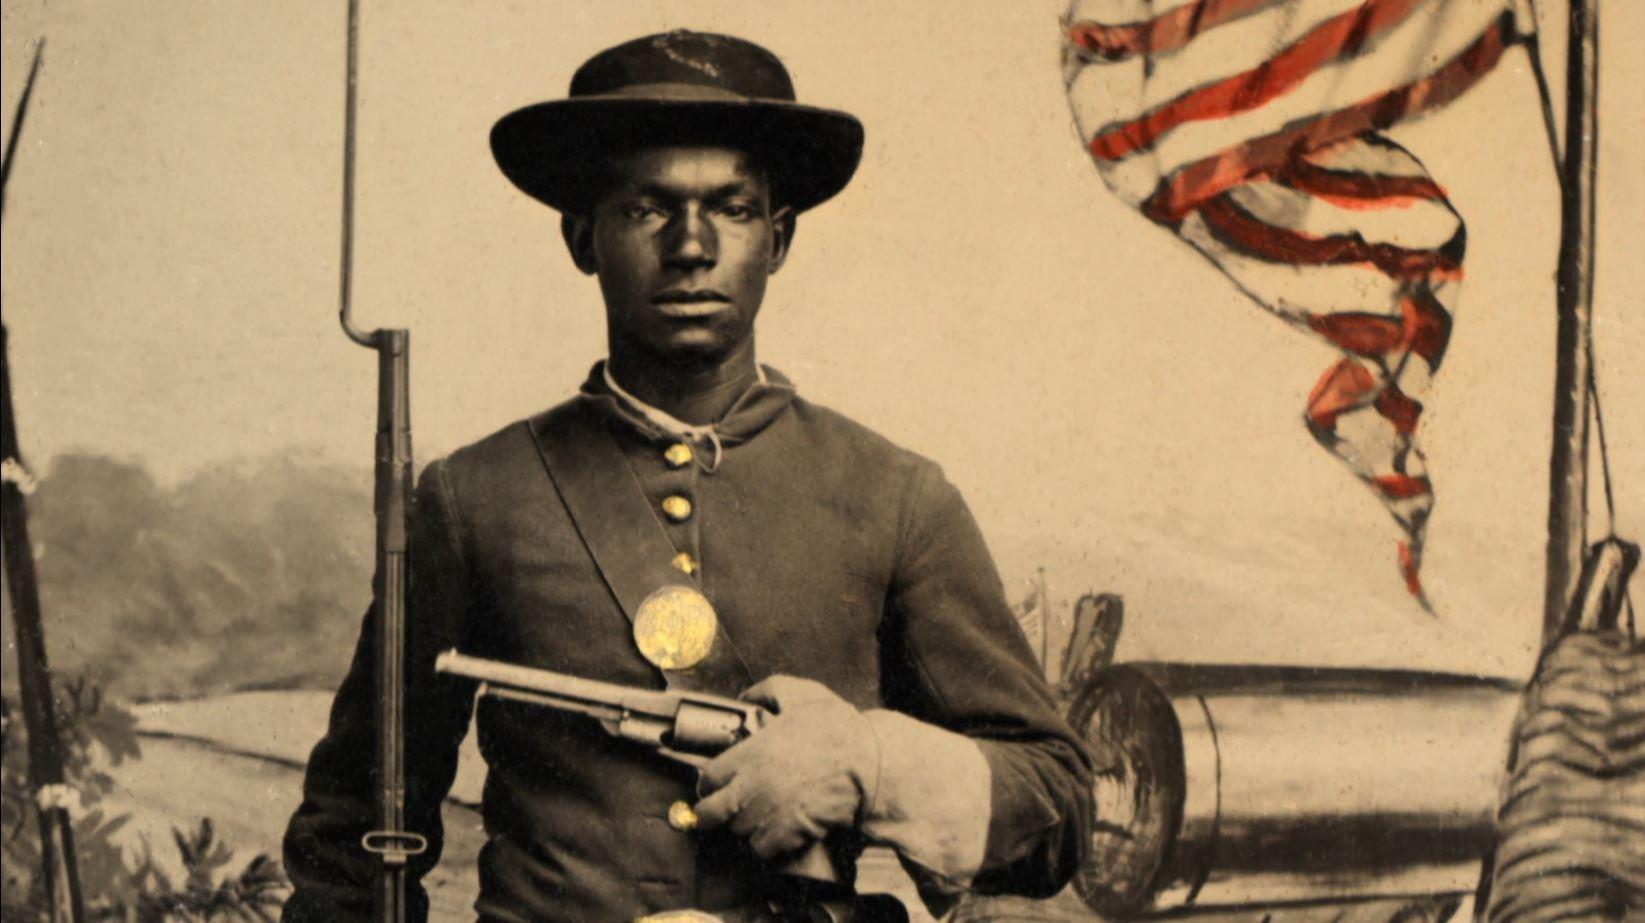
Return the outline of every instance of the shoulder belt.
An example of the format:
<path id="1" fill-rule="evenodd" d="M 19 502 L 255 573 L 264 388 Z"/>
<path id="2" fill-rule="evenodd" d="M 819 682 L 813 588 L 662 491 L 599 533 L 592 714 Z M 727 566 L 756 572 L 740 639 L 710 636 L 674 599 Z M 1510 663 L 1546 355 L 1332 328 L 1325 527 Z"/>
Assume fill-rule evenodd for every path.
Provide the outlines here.
<path id="1" fill-rule="evenodd" d="M 607 424 L 573 400 L 529 420 L 527 426 L 548 474 L 579 535 L 627 619 L 632 623 L 640 606 L 652 592 L 667 586 L 682 586 L 701 592 L 694 582 L 671 564 L 675 549 Z M 710 690 L 735 693 L 752 681 L 752 675 L 728 638 L 723 620 L 718 626 L 712 651 L 704 662 L 692 670 L 659 670 L 670 688 L 704 689 L 729 683 L 735 687 Z M 717 684 L 709 677 L 721 677 Z"/>

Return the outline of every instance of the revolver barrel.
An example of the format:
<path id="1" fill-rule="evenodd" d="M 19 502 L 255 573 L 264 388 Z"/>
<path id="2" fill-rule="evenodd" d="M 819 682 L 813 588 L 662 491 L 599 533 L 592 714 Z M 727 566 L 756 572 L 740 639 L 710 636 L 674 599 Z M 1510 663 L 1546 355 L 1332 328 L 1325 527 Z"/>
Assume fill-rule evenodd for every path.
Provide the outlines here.
<path id="1" fill-rule="evenodd" d="M 466 655 L 452 649 L 437 656 L 435 671 L 480 681 L 481 694 L 593 717 L 611 734 L 643 744 L 669 757 L 696 767 L 751 735 L 764 721 L 766 712 L 759 706 L 729 698 L 702 693 L 644 689 L 603 682 Z"/>

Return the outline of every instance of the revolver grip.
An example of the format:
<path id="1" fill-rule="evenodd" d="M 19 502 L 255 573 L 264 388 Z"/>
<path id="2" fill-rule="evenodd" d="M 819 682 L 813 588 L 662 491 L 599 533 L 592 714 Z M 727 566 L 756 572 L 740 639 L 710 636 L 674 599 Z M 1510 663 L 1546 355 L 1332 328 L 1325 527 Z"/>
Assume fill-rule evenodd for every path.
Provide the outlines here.
<path id="1" fill-rule="evenodd" d="M 841 884 L 841 876 L 836 866 L 834 856 L 825 841 L 818 841 L 805 848 L 798 856 L 780 868 L 782 874 L 830 885 Z"/>

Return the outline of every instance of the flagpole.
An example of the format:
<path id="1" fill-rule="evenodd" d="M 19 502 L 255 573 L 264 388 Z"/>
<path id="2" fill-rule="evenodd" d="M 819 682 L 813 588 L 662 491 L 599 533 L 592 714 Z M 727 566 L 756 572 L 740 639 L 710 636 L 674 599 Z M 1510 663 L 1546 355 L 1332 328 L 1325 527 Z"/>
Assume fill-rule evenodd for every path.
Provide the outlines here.
<path id="1" fill-rule="evenodd" d="M 1556 362 L 1546 565 L 1546 580 L 1542 640 L 1545 647 L 1557 638 L 1581 572 L 1585 545 L 1589 381 L 1591 356 L 1589 350 L 1595 271 L 1595 226 L 1598 130 L 1597 107 L 1598 75 L 1598 4 L 1583 0 L 1569 0 L 1569 22 L 1564 155 L 1561 165 L 1561 239 L 1558 260 Z"/>

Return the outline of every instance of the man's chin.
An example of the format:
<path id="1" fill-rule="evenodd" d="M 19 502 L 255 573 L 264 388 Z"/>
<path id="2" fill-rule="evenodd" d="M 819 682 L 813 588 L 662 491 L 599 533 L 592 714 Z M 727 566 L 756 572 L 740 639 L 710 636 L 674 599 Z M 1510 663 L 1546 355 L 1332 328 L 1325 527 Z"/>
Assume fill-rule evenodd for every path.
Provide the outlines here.
<path id="1" fill-rule="evenodd" d="M 696 371 L 711 369 L 726 362 L 731 351 L 719 337 L 680 337 L 662 345 L 652 353 L 655 359 L 681 370 Z"/>

